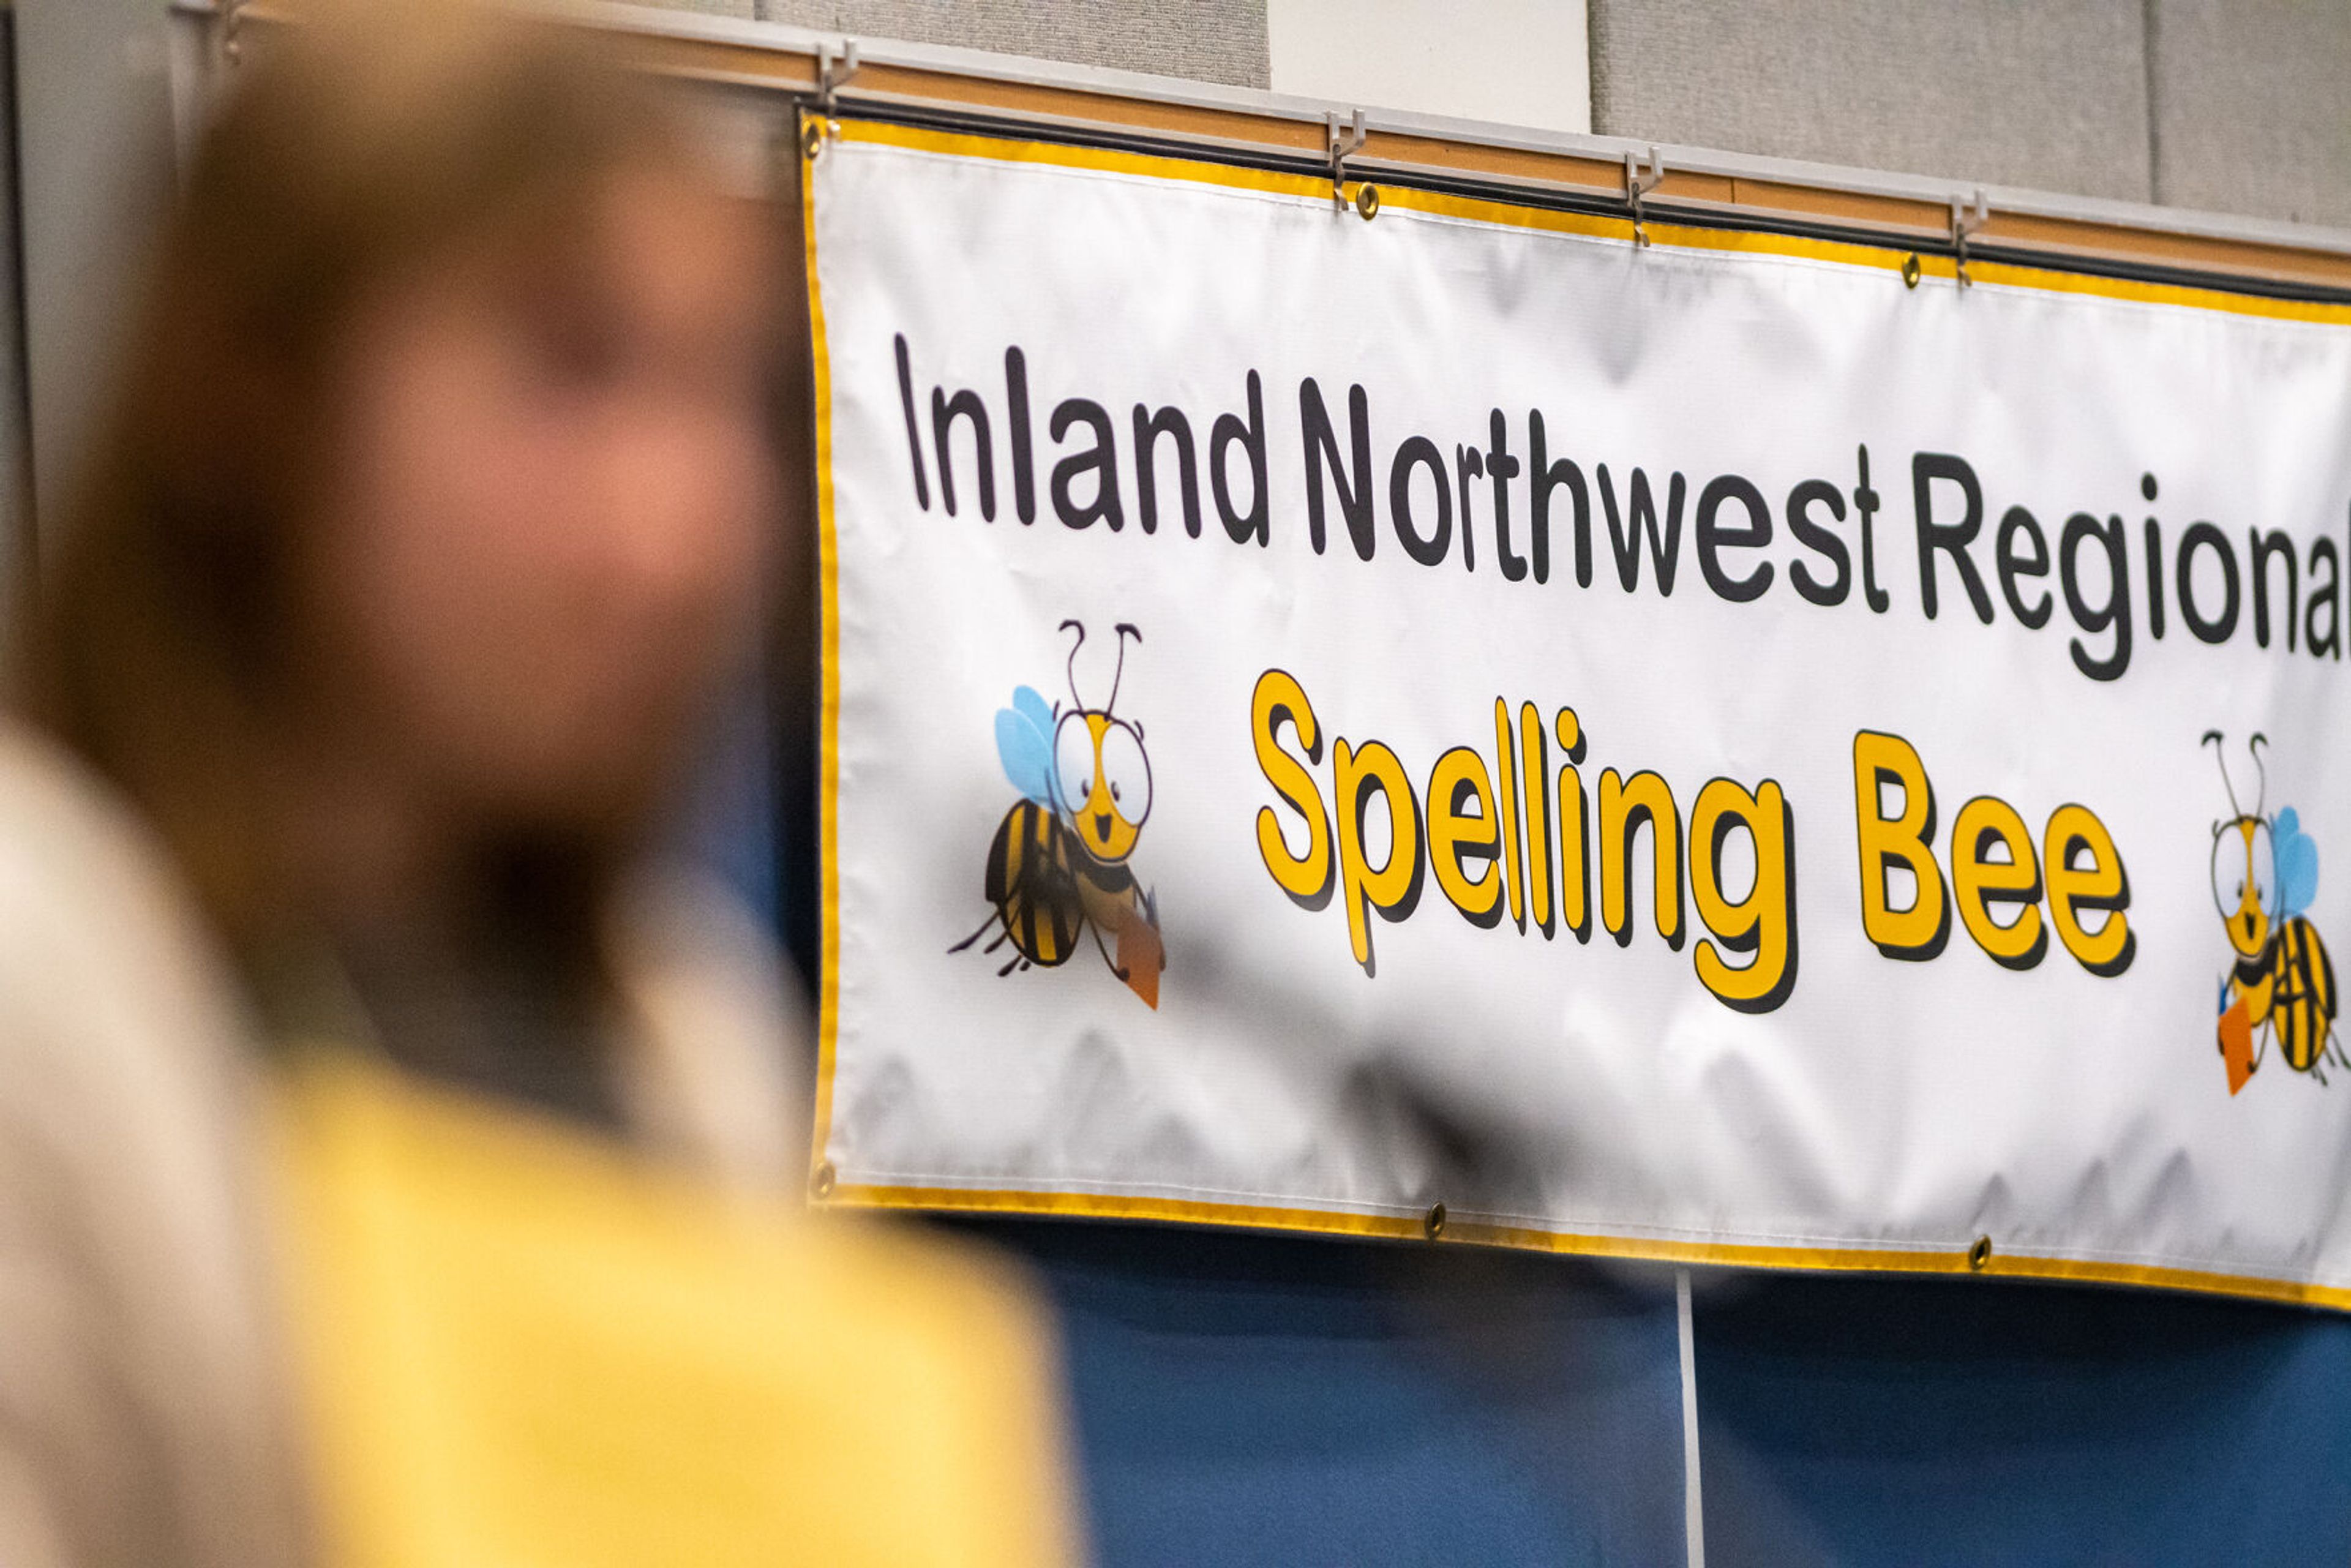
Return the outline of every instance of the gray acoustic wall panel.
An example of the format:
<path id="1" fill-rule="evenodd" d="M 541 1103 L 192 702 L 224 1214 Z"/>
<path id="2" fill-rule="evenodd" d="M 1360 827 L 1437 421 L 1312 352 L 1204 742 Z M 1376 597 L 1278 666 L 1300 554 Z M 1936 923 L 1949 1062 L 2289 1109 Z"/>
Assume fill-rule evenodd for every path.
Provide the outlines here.
<path id="1" fill-rule="evenodd" d="M 1768 4 L 1725 4 L 1704 0 L 1589 0 L 1594 131 L 1603 133 L 2121 199 L 2148 200 L 2151 191 L 2144 9 L 2137 0 L 1780 0 Z"/>
<path id="2" fill-rule="evenodd" d="M 2305 222 L 2351 225 L 2351 0 L 1588 0 L 1593 130 L 1607 134 Z M 967 47 L 1260 88 L 1269 80 L 1267 0 L 643 0 L 647 4 L 791 23 L 829 31 Z"/>
<path id="3" fill-rule="evenodd" d="M 22 310 L 9 304 L 22 301 L 20 202 L 16 175 L 19 142 L 14 46 L 16 14 L 12 8 L 0 7 L 0 644 L 11 640 L 10 620 L 18 606 L 10 586 L 24 580 L 34 560 L 29 394 Z"/>
<path id="4" fill-rule="evenodd" d="M 2155 142 L 2155 199 L 2176 206 L 2351 226 L 2351 4 L 2344 0 L 2149 0 Z"/>
<path id="5" fill-rule="evenodd" d="M 1270 78 L 1266 0 L 645 0 L 666 7 L 778 22 L 831 32 L 973 48 L 1232 85 L 1265 88 Z"/>
<path id="6" fill-rule="evenodd" d="M 54 528 L 78 476 L 83 436 L 110 391 L 119 349 L 117 336 L 139 293 L 140 240 L 171 189 L 173 130 L 168 12 L 147 0 L 17 0 L 13 7 L 16 158 L 35 515 Z"/>

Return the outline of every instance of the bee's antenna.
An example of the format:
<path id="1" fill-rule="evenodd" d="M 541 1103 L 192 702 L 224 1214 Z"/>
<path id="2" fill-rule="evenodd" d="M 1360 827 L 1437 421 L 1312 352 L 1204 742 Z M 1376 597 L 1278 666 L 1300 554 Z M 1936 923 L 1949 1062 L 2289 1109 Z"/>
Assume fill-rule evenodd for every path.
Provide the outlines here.
<path id="1" fill-rule="evenodd" d="M 1074 628 L 1078 633 L 1069 655 L 1067 669 L 1069 684 L 1075 706 L 1082 711 L 1084 705 L 1076 686 L 1073 663 L 1085 639 L 1085 631 L 1081 622 L 1074 619 L 1065 619 L 1057 630 L 1066 631 Z"/>
<path id="2" fill-rule="evenodd" d="M 2262 815 L 2266 796 L 2266 770 L 2261 754 L 2261 747 L 2268 744 L 2266 736 L 2256 731 L 2249 739 L 2249 749 L 2256 764 L 2260 779 L 2260 794 L 2257 800 L 2255 816 L 2260 819 Z"/>
<path id="3" fill-rule="evenodd" d="M 2223 737 L 2222 732 L 2216 729 L 2205 732 L 2199 744 L 2214 746 L 2216 764 L 2219 768 L 2234 812 L 2239 818 L 2243 815 L 2234 792 L 2233 785 L 2225 764 L 2225 757 L 2220 747 Z"/>
<path id="4" fill-rule="evenodd" d="M 1139 629 L 1133 624 L 1121 622 L 1114 627 L 1114 632 L 1118 638 L 1118 662 L 1110 700 L 1105 704 L 1103 712 L 1108 713 L 1113 709 L 1118 688 L 1123 674 L 1124 642 L 1125 636 L 1132 635 L 1139 646 L 1143 638 Z"/>

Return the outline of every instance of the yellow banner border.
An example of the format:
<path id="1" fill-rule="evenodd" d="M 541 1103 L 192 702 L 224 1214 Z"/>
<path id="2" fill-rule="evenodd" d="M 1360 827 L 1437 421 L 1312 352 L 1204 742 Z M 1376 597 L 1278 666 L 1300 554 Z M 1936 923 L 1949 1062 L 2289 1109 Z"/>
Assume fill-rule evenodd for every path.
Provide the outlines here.
<path id="1" fill-rule="evenodd" d="M 904 1186 L 842 1185 L 820 1201 L 827 1207 L 1211 1225 L 1229 1228 L 1488 1247 L 1566 1256 L 1677 1265 L 1756 1268 L 1803 1272 L 1857 1272 L 1993 1277 L 2086 1284 L 2147 1287 L 2335 1310 L 2351 1310 L 2351 1288 L 2156 1265 L 1981 1250 L 1978 1240 L 1952 1248 L 1861 1247 L 1684 1240 L 1551 1230 L 1447 1215 L 1434 1233 L 1426 1214 L 1386 1214 L 1117 1194 Z"/>
<path id="2" fill-rule="evenodd" d="M 1332 189 L 1325 177 L 1226 164 L 1208 160 L 875 120 L 841 120 L 830 122 L 838 140 L 1001 162 L 1027 163 L 1209 185 L 1328 202 Z M 2212 286 L 2165 283 L 2058 267 L 1970 259 L 1967 272 L 1972 282 L 2137 301 L 2269 319 L 2351 326 L 2351 303 L 2297 299 L 2240 292 Z M 1642 225 L 1650 243 L 1673 248 L 1797 257 L 1898 273 L 1915 257 L 1920 279 L 1955 280 L 1956 259 L 1898 244 L 1826 239 L 1779 232 L 1652 220 Z M 1350 182 L 1349 193 L 1366 183 L 1378 186 L 1379 211 L 1406 210 L 1505 227 L 1632 241 L 1635 228 L 1630 217 L 1562 210 L 1491 197 L 1452 193 L 1372 180 Z"/>

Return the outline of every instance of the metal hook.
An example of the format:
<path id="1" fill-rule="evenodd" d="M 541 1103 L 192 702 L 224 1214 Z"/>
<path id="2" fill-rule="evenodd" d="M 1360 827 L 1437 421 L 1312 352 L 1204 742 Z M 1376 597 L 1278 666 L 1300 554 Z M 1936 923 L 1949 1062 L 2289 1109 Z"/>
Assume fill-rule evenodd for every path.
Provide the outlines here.
<path id="1" fill-rule="evenodd" d="M 1955 268 L 1958 284 L 1962 287 L 1972 287 L 1972 279 L 1969 270 L 1969 244 L 1970 236 L 1988 225 L 1990 215 L 1988 198 L 1980 187 L 1974 193 L 1972 211 L 1958 197 L 1952 197 L 1950 225 L 1951 241 L 1955 256 Z"/>
<path id="2" fill-rule="evenodd" d="M 1637 247 L 1646 247 L 1650 242 L 1646 231 L 1643 198 L 1662 183 L 1666 171 L 1660 152 L 1653 145 L 1648 152 L 1649 171 L 1643 175 L 1635 154 L 1629 151 L 1625 153 L 1625 196 L 1632 219 L 1635 243 Z"/>
<path id="3" fill-rule="evenodd" d="M 1334 202 L 1343 206 L 1348 204 L 1343 190 L 1346 175 L 1345 160 L 1364 147 L 1367 140 L 1365 111 L 1359 108 L 1353 111 L 1352 119 L 1343 131 L 1336 110 L 1326 112 L 1326 122 L 1329 171 Z"/>
<path id="4" fill-rule="evenodd" d="M 835 57 L 831 43 L 820 42 L 817 50 L 817 102 L 820 115 L 829 128 L 837 117 L 837 97 L 839 90 L 858 74 L 862 65 L 857 42 L 844 37 L 839 70 L 834 69 Z"/>
<path id="5" fill-rule="evenodd" d="M 221 15 L 221 47 L 224 57 L 233 66 L 241 63 L 243 49 L 240 36 L 246 0 L 224 0 Z"/>

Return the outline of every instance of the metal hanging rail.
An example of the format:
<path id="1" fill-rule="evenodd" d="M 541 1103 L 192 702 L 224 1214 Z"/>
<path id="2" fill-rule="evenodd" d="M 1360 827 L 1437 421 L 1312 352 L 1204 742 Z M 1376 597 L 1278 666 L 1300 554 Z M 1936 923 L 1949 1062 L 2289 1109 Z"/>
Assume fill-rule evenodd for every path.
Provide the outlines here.
<path id="1" fill-rule="evenodd" d="M 862 38 L 624 4 L 522 0 L 529 8 L 619 37 L 648 69 L 690 80 L 768 91 L 875 117 L 962 125 L 1318 173 L 1332 167 L 1332 115 L 1349 131 L 1345 167 L 1357 180 L 1482 193 L 1531 204 L 1712 226 L 1798 232 L 1969 261 L 2011 262 L 2302 298 L 2351 301 L 2351 231 L 1619 139 L 1534 131 L 974 50 Z M 300 0 L 169 0 L 175 11 L 205 20 L 215 34 L 299 19 Z"/>

